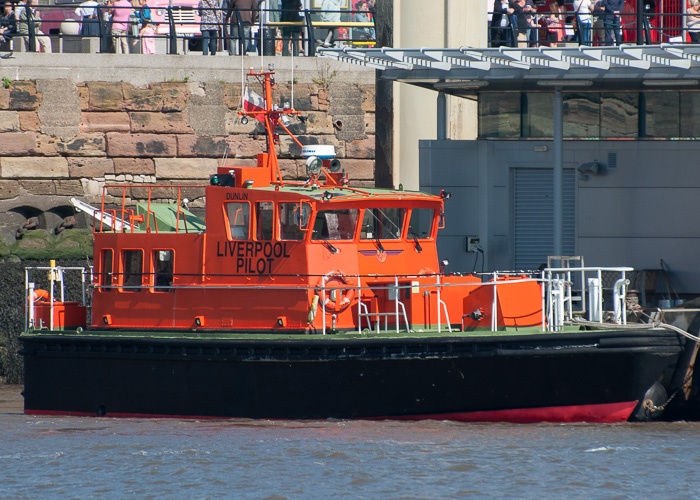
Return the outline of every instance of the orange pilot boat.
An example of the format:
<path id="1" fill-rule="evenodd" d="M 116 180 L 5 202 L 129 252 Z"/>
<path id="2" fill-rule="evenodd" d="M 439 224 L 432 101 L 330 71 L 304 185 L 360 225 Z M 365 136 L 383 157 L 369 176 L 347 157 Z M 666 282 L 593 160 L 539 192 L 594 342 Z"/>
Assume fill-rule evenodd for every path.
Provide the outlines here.
<path id="1" fill-rule="evenodd" d="M 181 417 L 454 419 L 464 421 L 616 421 L 657 418 L 665 396 L 675 390 L 671 376 L 687 341 L 675 331 L 643 325 L 613 325 L 601 322 L 601 300 L 590 298 L 591 322 L 574 323 L 571 268 L 524 274 L 491 273 L 487 278 L 446 272 L 438 256 L 436 237 L 445 220 L 447 194 L 352 188 L 331 148 L 321 145 L 301 146 L 309 178 L 304 182 L 283 181 L 277 158 L 275 129 L 285 129 L 296 111 L 272 104 L 273 72 L 250 73 L 264 88 L 264 96 L 241 111 L 242 118 L 255 117 L 266 126 L 268 152 L 259 154 L 256 167 L 220 165 L 207 186 L 105 186 L 103 204 L 96 209 L 75 199 L 76 207 L 91 214 L 94 221 L 94 269 L 78 271 L 90 285 L 88 322 L 84 300 L 64 302 L 61 275 L 75 269 L 49 268 L 49 294 L 37 293 L 37 286 L 27 273 L 27 329 L 21 337 L 25 362 L 25 413 L 124 416 L 176 416 Z M 621 275 L 615 297 L 617 323 L 624 323 L 625 268 L 609 268 Z M 573 272 L 600 274 L 601 269 L 582 268 Z M 203 214 L 193 207 L 206 203 Z"/>

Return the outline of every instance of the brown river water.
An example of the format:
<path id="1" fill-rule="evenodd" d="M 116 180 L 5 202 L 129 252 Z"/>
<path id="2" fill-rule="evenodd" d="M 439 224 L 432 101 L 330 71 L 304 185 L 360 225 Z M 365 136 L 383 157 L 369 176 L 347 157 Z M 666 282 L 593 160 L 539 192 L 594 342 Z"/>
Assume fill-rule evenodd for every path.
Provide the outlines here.
<path id="1" fill-rule="evenodd" d="M 56 417 L 31 417 L 22 415 L 21 386 L 0 386 L 0 498 L 250 498 L 261 499 L 354 498 L 409 499 L 460 498 L 700 498 L 700 423 L 515 425 L 505 424 L 466 424 L 442 421 L 407 422 L 330 420 L 318 421 L 135 419 Z"/>

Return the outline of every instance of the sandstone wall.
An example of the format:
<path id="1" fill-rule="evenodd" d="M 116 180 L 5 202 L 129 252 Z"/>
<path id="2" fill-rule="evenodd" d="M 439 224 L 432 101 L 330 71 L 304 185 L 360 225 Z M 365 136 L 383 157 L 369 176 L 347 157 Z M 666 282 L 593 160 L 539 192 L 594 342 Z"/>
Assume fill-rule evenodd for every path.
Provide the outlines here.
<path id="1" fill-rule="evenodd" d="M 28 217 L 40 215 L 41 223 L 49 231 L 69 213 L 69 197 L 78 197 L 91 203 L 99 204 L 104 183 L 173 184 L 205 183 L 226 155 L 226 165 L 253 165 L 257 154 L 265 150 L 263 128 L 252 119 L 245 126 L 237 119 L 242 85 L 222 81 L 155 82 L 138 87 L 126 82 L 102 81 L 78 82 L 66 79 L 43 79 L 24 81 L 6 81 L 0 93 L 0 224 L 12 228 L 2 232 L 2 239 L 7 241 Z M 341 82 L 299 83 L 294 86 L 294 107 L 307 117 L 307 121 L 292 120 L 291 131 L 305 144 L 333 144 L 353 185 L 368 187 L 374 185 L 374 85 Z M 280 128 L 280 163 L 285 180 L 305 178 L 305 168 L 298 146 Z M 278 84 L 272 98 L 280 104 L 291 101 L 292 89 L 290 84 Z"/>

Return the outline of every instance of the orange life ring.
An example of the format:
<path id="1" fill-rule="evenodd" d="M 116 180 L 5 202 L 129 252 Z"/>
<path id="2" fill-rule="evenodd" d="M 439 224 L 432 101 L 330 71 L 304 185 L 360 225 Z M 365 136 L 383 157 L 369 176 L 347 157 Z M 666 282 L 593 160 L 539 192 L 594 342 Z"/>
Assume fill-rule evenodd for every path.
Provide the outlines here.
<path id="1" fill-rule="evenodd" d="M 49 293 L 45 290 L 41 289 L 35 289 L 27 298 L 28 301 L 32 302 L 36 302 L 40 300 L 44 300 L 48 301 L 50 297 Z"/>
<path id="2" fill-rule="evenodd" d="M 343 311 L 351 305 L 355 298 L 356 291 L 354 287 L 350 286 L 348 280 L 339 269 L 328 273 L 321 278 L 317 285 L 316 295 L 323 298 L 320 302 L 324 310 L 329 313 L 338 313 Z M 325 294 L 323 294 L 324 284 L 325 282 Z"/>

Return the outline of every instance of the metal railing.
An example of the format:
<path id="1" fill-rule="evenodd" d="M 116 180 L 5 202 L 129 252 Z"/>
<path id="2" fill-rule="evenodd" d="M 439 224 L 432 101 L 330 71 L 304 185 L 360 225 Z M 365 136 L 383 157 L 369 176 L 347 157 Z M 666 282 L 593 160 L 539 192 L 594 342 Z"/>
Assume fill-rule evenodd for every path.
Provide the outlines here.
<path id="1" fill-rule="evenodd" d="M 32 328 L 47 328 L 51 331 L 55 329 L 54 322 L 57 316 L 55 308 L 66 305 L 66 297 L 65 282 L 68 274 L 79 275 L 81 295 L 76 303 L 85 308 L 87 298 L 86 293 L 87 287 L 92 281 L 92 268 L 87 270 L 83 267 L 76 267 L 56 266 L 53 260 L 50 266 L 25 268 L 25 332 Z M 48 324 L 44 325 L 41 320 L 37 320 L 36 305 L 39 299 L 49 306 Z M 36 284 L 45 285 L 48 290 L 40 289 Z M 61 314 L 66 314 L 62 309 Z"/>
<path id="2" fill-rule="evenodd" d="M 530 25 L 527 29 L 526 40 L 518 41 L 518 29 L 516 16 L 490 12 L 491 18 L 488 31 L 488 47 L 506 46 L 511 47 L 524 47 L 555 46 L 559 44 L 575 44 L 593 46 L 601 46 L 625 43 L 640 45 L 650 45 L 662 43 L 693 43 L 687 40 L 694 31 L 686 26 L 691 14 L 684 13 L 624 12 L 617 16 L 601 11 L 595 11 L 584 16 L 590 15 L 591 22 L 582 22 L 582 16 L 572 11 L 564 13 L 538 12 L 528 13 Z"/>
<path id="3" fill-rule="evenodd" d="M 44 19 L 35 19 L 28 6 L 16 9 L 26 9 L 26 20 L 21 23 L 27 27 L 26 32 L 19 33 L 20 18 L 17 14 L 17 30 L 6 34 L 9 40 L 22 39 L 26 44 L 26 51 L 37 52 L 37 36 L 47 36 L 57 42 L 62 52 L 64 43 L 76 41 L 93 40 L 99 45 L 94 48 L 91 43 L 88 52 L 111 53 L 123 37 L 134 43 L 140 38 L 160 40 L 165 45 L 167 54 L 178 54 L 178 46 L 182 43 L 183 53 L 198 50 L 198 45 L 204 41 L 201 32 L 201 18 L 196 3 L 191 0 L 176 0 L 163 8 L 150 7 L 151 14 L 150 23 L 155 28 L 152 34 L 139 35 L 137 27 L 142 23 L 138 15 L 139 9 L 128 7 L 107 7 L 100 5 L 93 7 L 96 18 L 85 20 L 96 25 L 96 34 L 83 34 L 83 19 L 78 19 L 73 7 L 45 5 L 40 6 Z M 315 56 L 316 46 L 328 41 L 348 46 L 374 46 L 374 12 L 349 10 L 339 11 L 299 10 L 299 21 L 276 21 L 282 11 L 269 9 L 250 10 L 259 20 L 250 24 L 244 20 L 249 17 L 244 9 L 203 9 L 214 11 L 218 19 L 215 40 L 217 51 L 242 54 L 250 52 L 267 55 L 296 55 Z M 131 14 L 125 34 L 116 34 L 111 31 L 111 12 L 128 9 Z M 342 20 L 335 22 L 321 21 L 319 16 L 323 13 L 338 12 Z M 357 21 L 358 16 L 366 17 L 370 21 Z M 67 26 L 73 26 L 71 32 L 63 31 Z M 12 50 L 19 51 L 23 48 L 14 45 Z M 291 45 L 292 51 L 283 50 Z M 283 51 L 278 49 L 281 42 Z M 331 39 L 326 38 L 331 31 Z"/>
<path id="4" fill-rule="evenodd" d="M 149 232 L 159 234 L 157 215 L 152 207 L 160 197 L 174 201 L 167 207 L 172 208 L 170 216 L 175 220 L 162 232 L 187 233 L 197 232 L 201 230 L 188 227 L 188 196 L 201 197 L 204 193 L 204 187 L 200 185 L 138 185 L 104 184 L 102 200 L 99 209 L 74 198 L 70 200 L 77 209 L 92 216 L 93 233 Z M 142 213 L 137 213 L 139 205 L 131 196 L 136 196 L 140 199 L 145 199 L 142 208 Z M 119 208 L 110 208 L 107 204 L 108 196 Z M 126 207 L 136 204 L 136 209 Z"/>
<path id="5" fill-rule="evenodd" d="M 603 312 L 604 292 L 604 274 L 614 276 L 612 286 L 613 298 L 612 296 L 613 313 L 612 322 L 616 324 L 626 324 L 626 296 L 629 283 L 627 275 L 635 270 L 629 267 L 562 267 L 560 268 L 548 268 L 543 271 L 543 280 L 545 284 L 545 289 L 547 320 L 548 327 L 552 330 L 561 329 L 564 324 L 573 320 L 577 312 L 587 312 L 589 321 L 602 324 L 605 320 Z M 575 310 L 573 306 L 576 295 L 588 298 L 588 310 Z M 582 277 L 579 290 L 575 291 L 571 277 L 572 273 L 579 273 Z"/>
<path id="6" fill-rule="evenodd" d="M 441 333 L 443 327 L 452 333 L 452 327 L 446 303 L 440 299 L 446 288 L 462 287 L 466 298 L 472 290 L 481 287 L 493 287 L 491 313 L 481 317 L 490 317 L 490 323 L 482 325 L 481 329 L 493 332 L 499 331 L 499 289 L 525 282 L 541 283 L 541 331 L 560 332 L 566 324 L 577 323 L 572 308 L 572 283 L 565 278 L 572 272 L 580 272 L 593 277 L 587 280 L 590 307 L 588 320 L 592 323 L 626 325 L 626 310 L 627 276 L 634 269 L 625 267 L 585 267 L 546 268 L 540 275 L 534 273 L 516 276 L 511 273 L 489 273 L 490 280 L 470 282 L 443 282 L 443 275 L 343 275 L 345 290 L 354 293 L 348 303 L 357 302 L 351 306 L 358 333 L 363 333 L 363 325 L 367 326 L 366 331 L 380 333 L 382 321 L 384 332 L 388 334 L 390 325 L 398 335 L 404 326 L 406 333 L 413 332 L 415 326 L 410 323 L 406 305 L 401 299 L 409 289 L 413 295 L 422 289 L 434 297 L 428 299 L 435 305 L 437 333 Z M 317 284 L 234 283 L 202 285 L 194 282 L 199 276 L 171 273 L 167 284 L 157 284 L 157 273 L 136 273 L 141 284 L 126 284 L 122 282 L 129 273 L 116 273 L 108 272 L 106 276 L 80 267 L 28 267 L 25 271 L 25 283 L 26 305 L 25 330 L 32 327 L 53 330 L 54 306 L 65 304 L 64 274 L 69 271 L 77 271 L 82 281 L 82 296 L 79 304 L 84 307 L 86 303 L 86 292 L 88 285 L 101 292 L 117 291 L 124 292 L 152 291 L 173 292 L 178 290 L 201 289 L 237 292 L 267 291 L 312 292 L 318 294 L 318 302 L 312 302 L 309 323 L 313 324 L 317 309 L 321 310 L 321 334 L 336 330 L 336 312 L 326 309 L 327 300 L 340 301 L 339 285 L 330 283 L 328 275 L 321 276 Z M 613 284 L 613 314 L 611 318 L 603 318 L 603 277 L 604 273 L 620 275 Z M 34 305 L 36 300 L 44 300 L 43 305 L 50 307 L 49 324 L 36 324 Z M 48 291 L 38 289 L 34 276 L 37 271 L 49 273 L 41 279 L 46 282 Z M 385 293 L 387 297 L 371 309 L 363 298 L 364 292 L 368 301 Z M 246 275 L 208 275 L 218 278 L 246 279 Z M 275 278 L 288 277 L 300 278 L 305 275 L 274 275 Z M 320 276 L 308 275 L 309 281 Z M 273 276 L 257 276 L 265 279 Z"/>
<path id="7" fill-rule="evenodd" d="M 342 11 L 326 11 L 307 9 L 299 11 L 299 21 L 280 21 L 282 11 L 264 8 L 253 10 L 260 20 L 249 24 L 243 20 L 245 11 L 215 8 L 220 20 L 215 38 L 218 51 L 242 54 L 252 51 L 266 55 L 296 55 L 315 56 L 317 46 L 326 42 L 329 31 L 333 32 L 331 41 L 337 44 L 360 47 L 372 47 L 376 45 L 374 12 L 346 10 Z M 559 22 L 549 23 L 551 13 L 540 12 L 529 14 L 531 24 L 527 29 L 527 41 L 520 43 L 532 47 L 545 46 L 564 43 L 600 46 L 617 43 L 651 44 L 666 43 L 687 43 L 690 34 L 700 33 L 687 27 L 690 14 L 642 12 L 623 13 L 617 17 L 594 10 L 591 14 L 592 24 L 581 23 L 581 16 L 574 12 L 561 13 Z M 128 8 L 95 6 L 96 20 L 97 34 L 90 35 L 63 31 L 60 26 L 65 23 L 81 26 L 83 19 L 76 19 L 75 6 L 53 5 L 41 5 L 42 20 L 34 20 L 29 6 L 18 6 L 15 11 L 18 29 L 6 34 L 9 39 L 24 39 L 28 51 L 37 52 L 37 36 L 49 36 L 60 51 L 73 52 L 77 50 L 64 50 L 63 44 L 95 40 L 97 47 L 81 48 L 78 52 L 114 52 L 114 43 L 125 36 L 132 42 L 139 39 L 137 15 L 132 15 L 128 23 L 130 29 L 125 35 L 116 35 L 111 32 L 110 11 Z M 161 7 L 150 7 L 155 33 L 146 35 L 141 38 L 160 40 L 168 54 L 178 54 L 180 43 L 184 52 L 195 51 L 202 40 L 200 29 L 201 20 L 195 0 L 174 0 L 171 4 Z M 517 20 L 515 16 L 490 13 L 494 18 L 488 29 L 488 46 L 518 46 Z M 320 21 L 321 13 L 339 12 L 342 20 L 335 22 Z M 26 33 L 19 33 L 19 14 L 24 9 L 26 18 Z M 370 21 L 357 21 L 358 16 L 366 17 Z M 19 52 L 22 48 L 15 44 L 12 49 Z M 504 16 L 505 26 L 498 23 Z M 615 32 L 619 33 L 619 41 L 615 40 Z M 139 11 L 128 6 L 129 11 Z"/>

